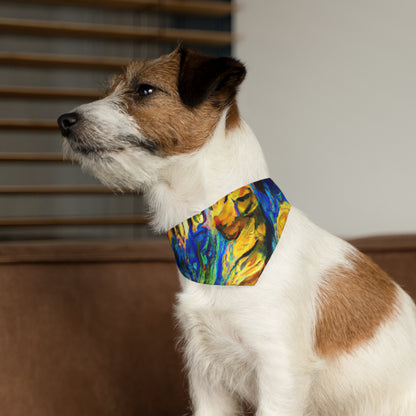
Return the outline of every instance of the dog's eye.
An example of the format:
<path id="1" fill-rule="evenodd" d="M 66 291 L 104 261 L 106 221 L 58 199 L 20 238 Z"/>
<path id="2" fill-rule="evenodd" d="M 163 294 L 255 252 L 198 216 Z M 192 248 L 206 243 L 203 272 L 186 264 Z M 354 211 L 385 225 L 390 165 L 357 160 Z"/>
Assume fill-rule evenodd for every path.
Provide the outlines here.
<path id="1" fill-rule="evenodd" d="M 140 98 L 149 96 L 155 92 L 156 88 L 148 84 L 140 84 L 134 91 L 134 95 Z"/>

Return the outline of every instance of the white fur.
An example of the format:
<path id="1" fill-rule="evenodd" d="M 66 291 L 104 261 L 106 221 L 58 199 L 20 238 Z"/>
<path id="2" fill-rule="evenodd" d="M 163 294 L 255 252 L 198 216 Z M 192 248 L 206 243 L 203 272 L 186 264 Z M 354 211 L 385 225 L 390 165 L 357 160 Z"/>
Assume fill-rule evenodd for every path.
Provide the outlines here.
<path id="1" fill-rule="evenodd" d="M 350 245 L 315 226 L 297 208 L 292 208 L 281 239 L 258 283 L 252 287 L 226 287 L 197 284 L 180 275 L 182 290 L 177 297 L 176 314 L 184 334 L 183 341 L 195 416 L 231 416 L 239 413 L 239 399 L 249 402 L 257 409 L 256 416 L 416 416 L 416 317 L 415 306 L 408 296 L 399 288 L 399 315 L 381 327 L 371 341 L 361 345 L 351 354 L 342 354 L 333 360 L 318 356 L 314 349 L 318 288 L 327 269 L 348 261 L 346 256 L 354 250 Z M 209 142 L 197 152 L 184 155 L 161 157 L 133 147 L 97 158 L 75 156 L 79 161 L 107 184 L 143 190 L 151 212 L 153 227 L 160 232 L 165 232 L 171 227 L 206 208 L 228 193 L 251 182 L 268 177 L 268 170 L 260 147 L 253 133 L 243 121 L 238 129 L 226 130 L 224 115 Z M 122 127 L 139 130 L 123 112 L 116 113 L 113 120 L 108 106 L 104 112 L 111 123 L 128 122 Z M 97 114 L 103 111 L 101 104 L 83 109 Z"/>
<path id="2" fill-rule="evenodd" d="M 151 186 L 154 180 L 154 174 L 162 167 L 169 163 L 164 159 L 154 156 L 125 140 L 128 136 L 135 137 L 137 141 L 146 141 L 133 117 L 129 115 L 116 89 L 112 94 L 100 100 L 87 104 L 82 105 L 76 108 L 77 113 L 82 114 L 83 122 L 81 138 L 93 148 L 107 149 L 97 154 L 91 152 L 87 157 L 72 149 L 73 141 L 63 140 L 63 150 L 66 157 L 79 162 L 83 168 L 91 173 L 107 186 L 121 190 L 139 190 Z M 111 151 L 115 147 L 123 147 L 124 150 Z"/>

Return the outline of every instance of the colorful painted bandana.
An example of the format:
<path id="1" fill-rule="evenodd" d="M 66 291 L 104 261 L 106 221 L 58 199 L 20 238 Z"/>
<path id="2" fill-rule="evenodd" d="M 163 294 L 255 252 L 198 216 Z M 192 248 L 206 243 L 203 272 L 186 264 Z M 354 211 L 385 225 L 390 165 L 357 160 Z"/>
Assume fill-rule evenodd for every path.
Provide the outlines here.
<path id="1" fill-rule="evenodd" d="M 187 278 L 195 282 L 213 285 L 255 285 L 277 245 L 284 228 L 288 214 L 290 210 L 290 205 L 283 194 L 271 179 L 264 179 L 242 187 L 230 193 L 207 209 L 178 225 L 168 231 L 168 237 L 172 246 L 177 264 L 182 274 Z"/>

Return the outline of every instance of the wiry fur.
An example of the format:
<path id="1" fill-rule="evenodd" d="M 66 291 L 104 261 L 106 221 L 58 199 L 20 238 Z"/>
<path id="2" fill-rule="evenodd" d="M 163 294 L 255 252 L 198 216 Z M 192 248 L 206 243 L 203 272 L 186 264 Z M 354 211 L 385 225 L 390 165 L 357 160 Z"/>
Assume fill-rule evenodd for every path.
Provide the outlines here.
<path id="1" fill-rule="evenodd" d="M 194 416 L 230 416 L 239 414 L 241 402 L 246 401 L 254 407 L 258 416 L 414 416 L 416 411 L 416 310 L 411 298 L 393 283 L 381 289 L 377 268 L 348 244 L 315 226 L 300 211 L 292 207 L 281 239 L 258 283 L 251 287 L 223 287 L 198 284 L 180 276 L 182 290 L 177 297 L 176 315 L 183 333 L 184 349 Z M 194 108 L 183 105 L 178 93 L 157 97 L 196 115 L 200 105 L 219 113 L 216 126 L 198 148 L 178 154 L 161 145 L 158 152 L 139 144 L 150 139 L 142 132 L 140 119 L 137 115 L 146 105 L 151 107 L 153 101 L 141 102 L 133 112 L 125 103 L 126 99 L 117 86 L 106 99 L 75 109 L 83 117 L 76 133 L 63 143 L 67 153 L 109 186 L 143 191 L 151 212 L 153 227 L 159 232 L 165 232 L 171 227 L 206 208 L 230 192 L 246 184 L 268 177 L 268 170 L 261 150 L 253 133 L 243 121 L 234 122 L 231 129 L 226 122 L 228 107 L 231 103 L 229 92 L 242 81 L 228 80 L 226 105 L 223 109 L 217 104 L 224 94 L 221 81 L 216 84 L 210 79 L 210 96 Z M 331 326 L 351 324 L 353 311 L 343 306 L 344 316 L 339 316 L 332 301 L 334 287 L 343 303 L 348 304 L 349 288 L 356 291 L 355 296 L 360 298 L 366 286 L 355 283 L 367 278 L 365 270 L 371 270 L 373 282 L 371 288 L 379 294 L 377 308 L 367 307 L 365 312 L 372 321 L 354 333 L 354 343 L 349 342 L 348 331 L 330 331 Z M 160 66 L 169 62 L 173 71 L 179 71 L 177 55 L 182 52 L 175 51 L 170 57 L 163 57 Z M 317 340 L 317 331 L 325 340 L 327 349 L 320 349 Z M 162 131 L 158 115 L 155 109 L 154 117 L 155 131 Z M 77 140 L 89 146 L 89 152 L 77 150 Z M 163 111 L 163 105 L 158 100 L 157 111 Z M 357 298 L 351 305 L 361 308 Z M 171 91 L 177 91 L 177 85 L 170 85 Z M 334 274 L 334 270 L 343 270 L 342 275 Z"/>

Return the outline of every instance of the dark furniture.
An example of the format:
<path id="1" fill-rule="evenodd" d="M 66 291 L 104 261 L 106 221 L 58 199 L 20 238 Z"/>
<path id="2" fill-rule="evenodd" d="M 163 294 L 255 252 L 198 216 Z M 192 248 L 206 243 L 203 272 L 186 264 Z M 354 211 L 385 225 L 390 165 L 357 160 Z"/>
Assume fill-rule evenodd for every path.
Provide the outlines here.
<path id="1" fill-rule="evenodd" d="M 189 413 L 187 391 L 179 353 L 174 348 L 177 337 L 171 312 L 175 294 L 179 287 L 173 256 L 166 240 L 140 242 L 54 242 L 0 243 L 0 413 L 9 416 L 179 416 Z M 368 254 L 397 280 L 416 299 L 416 235 L 379 237 L 354 240 L 354 244 Z"/>

